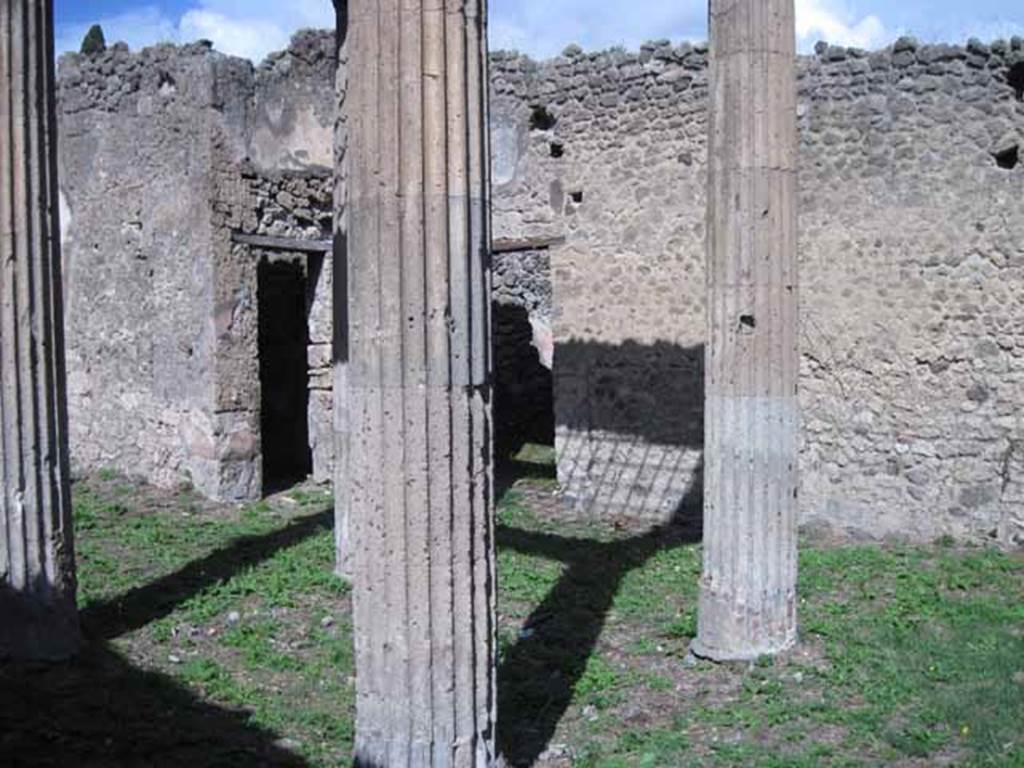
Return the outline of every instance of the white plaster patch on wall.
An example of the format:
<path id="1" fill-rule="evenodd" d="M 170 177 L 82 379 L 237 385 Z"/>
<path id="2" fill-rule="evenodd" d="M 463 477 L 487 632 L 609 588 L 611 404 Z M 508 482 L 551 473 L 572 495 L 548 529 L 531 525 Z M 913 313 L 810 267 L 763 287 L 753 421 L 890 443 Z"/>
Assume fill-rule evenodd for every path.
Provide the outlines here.
<path id="1" fill-rule="evenodd" d="M 491 133 L 491 153 L 492 177 L 493 183 L 497 186 L 508 184 L 515 179 L 521 148 L 521 140 L 519 131 L 514 123 L 500 120 L 492 122 Z"/>
<path id="2" fill-rule="evenodd" d="M 63 247 L 71 241 L 72 212 L 62 188 L 59 193 L 60 242 Z"/>
<path id="3" fill-rule="evenodd" d="M 312 106 L 304 106 L 291 113 L 291 119 L 286 121 L 274 121 L 271 115 L 257 127 L 253 134 L 251 149 L 252 160 L 260 167 L 266 169 L 296 170 L 311 167 L 330 168 L 333 163 L 333 125 L 321 122 Z"/>

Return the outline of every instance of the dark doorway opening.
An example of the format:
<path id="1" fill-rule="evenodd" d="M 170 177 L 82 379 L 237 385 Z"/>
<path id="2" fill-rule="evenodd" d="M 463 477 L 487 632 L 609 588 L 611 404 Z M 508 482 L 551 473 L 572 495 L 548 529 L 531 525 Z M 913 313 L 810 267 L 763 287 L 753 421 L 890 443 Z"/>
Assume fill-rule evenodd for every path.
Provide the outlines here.
<path id="1" fill-rule="evenodd" d="M 522 240 L 496 242 L 493 254 L 492 339 L 494 378 L 493 403 L 496 487 L 499 496 L 519 479 L 530 478 L 554 480 L 556 476 L 554 394 L 552 370 L 554 345 L 552 328 L 553 298 L 549 247 L 556 242 L 538 238 L 526 238 Z"/>
<path id="2" fill-rule="evenodd" d="M 304 259 L 274 259 L 264 256 L 258 266 L 258 339 L 261 392 L 261 421 L 264 491 L 270 493 L 305 479 L 312 471 L 308 414 L 309 397 L 307 291 L 307 275 Z"/>
<path id="3" fill-rule="evenodd" d="M 534 332 L 526 308 L 496 302 L 492 306 L 494 365 L 494 443 L 499 494 L 518 479 L 524 477 L 554 478 L 554 412 L 552 372 L 542 364 L 533 340 Z"/>

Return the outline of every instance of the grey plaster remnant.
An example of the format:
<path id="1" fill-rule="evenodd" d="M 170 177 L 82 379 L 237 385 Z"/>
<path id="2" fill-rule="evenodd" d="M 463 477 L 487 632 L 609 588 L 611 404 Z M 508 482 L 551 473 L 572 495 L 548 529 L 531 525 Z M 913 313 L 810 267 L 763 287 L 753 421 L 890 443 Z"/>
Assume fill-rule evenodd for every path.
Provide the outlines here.
<path id="1" fill-rule="evenodd" d="M 56 180 L 56 123 L 54 103 L 52 0 L 28 0 L 0 5 L 0 222 L 0 402 L 0 625 L 0 659 L 51 661 L 73 656 L 79 644 L 69 479 L 58 199 Z"/>
<path id="2" fill-rule="evenodd" d="M 491 421 L 489 198 L 486 125 L 487 77 L 485 6 L 482 0 L 409 1 L 401 4 L 356 0 L 349 4 L 348 54 L 351 76 L 346 104 L 348 197 L 347 321 L 345 491 L 353 554 L 357 702 L 355 758 L 357 766 L 484 767 L 495 766 L 495 631 Z"/>
<path id="3" fill-rule="evenodd" d="M 704 565 L 700 588 L 698 635 L 692 647 L 696 655 L 720 661 L 749 660 L 785 650 L 796 642 L 796 574 L 798 418 L 797 283 L 797 153 L 794 0 L 712 0 L 709 144 L 708 237 L 708 296 L 709 340 L 706 350 Z"/>

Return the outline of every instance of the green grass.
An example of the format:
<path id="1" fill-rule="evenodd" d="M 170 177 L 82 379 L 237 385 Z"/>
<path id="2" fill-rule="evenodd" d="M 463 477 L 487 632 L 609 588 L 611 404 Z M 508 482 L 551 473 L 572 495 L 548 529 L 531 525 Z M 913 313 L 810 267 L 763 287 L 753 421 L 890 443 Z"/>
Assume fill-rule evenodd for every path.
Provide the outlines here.
<path id="1" fill-rule="evenodd" d="M 1024 689 L 1020 677 L 1024 664 L 1024 598 L 1021 561 L 995 551 L 958 552 L 915 549 L 887 550 L 861 548 L 825 552 L 807 551 L 802 560 L 804 593 L 813 596 L 803 614 L 804 632 L 823 639 L 832 667 L 823 677 L 835 711 L 833 715 L 862 739 L 910 756 L 926 757 L 952 744 L 973 751 L 979 765 L 996 758 L 1010 765 L 1024 764 L 1021 725 L 1024 721 Z M 857 692 L 862 700 L 856 707 L 843 707 L 842 697 Z"/>
<path id="2" fill-rule="evenodd" d="M 291 522 L 330 509 L 330 496 L 316 489 L 291 491 L 292 505 L 255 504 L 220 516 L 196 513 L 197 498 L 185 491 L 171 508 L 145 514 L 145 504 L 133 507 L 123 486 L 108 487 L 114 477 L 100 477 L 101 484 L 76 486 L 74 497 L 79 550 L 80 602 L 88 622 L 89 608 L 102 608 L 118 598 L 204 558 L 238 555 L 242 561 L 228 578 L 214 580 L 196 590 L 183 586 L 188 594 L 173 611 L 116 642 L 116 648 L 131 657 L 143 657 L 161 671 L 181 681 L 206 701 L 247 712 L 250 725 L 286 736 L 312 765 L 340 765 L 339 758 L 351 747 L 353 707 L 351 629 L 344 602 L 348 587 L 333 574 L 333 535 L 326 524 L 311 535 L 255 563 L 246 562 L 243 543 L 274 535 Z M 336 619 L 328 628 L 322 625 L 326 616 Z"/>
<path id="3" fill-rule="evenodd" d="M 700 765 L 786 767 L 883 765 L 916 758 L 922 766 L 943 758 L 964 766 L 1024 766 L 1024 560 L 989 549 L 958 549 L 946 541 L 930 547 L 803 548 L 801 560 L 800 611 L 804 651 L 780 660 L 741 666 L 690 665 L 685 655 L 696 628 L 696 589 L 700 566 L 700 546 L 671 546 L 604 528 L 558 525 L 539 521 L 522 494 L 511 491 L 499 508 L 499 605 L 503 687 L 501 717 L 510 738 L 568 745 L 575 766 L 610 768 Z M 311 767 L 347 766 L 353 732 L 353 661 L 347 587 L 332 574 L 333 540 L 328 522 L 261 557 L 247 557 L 249 546 L 329 507 L 329 497 L 317 490 L 294 491 L 290 501 L 213 511 L 187 490 L 156 506 L 112 474 L 74 488 L 82 603 L 88 621 L 159 579 L 186 572 L 189 580 L 170 609 L 113 641 L 115 650 L 134 664 L 161 671 L 202 701 L 242 712 L 250 725 L 288 739 Z M 241 558 L 222 578 L 206 579 L 190 565 L 222 556 Z M 544 716 L 553 720 L 551 734 L 536 729 Z"/>

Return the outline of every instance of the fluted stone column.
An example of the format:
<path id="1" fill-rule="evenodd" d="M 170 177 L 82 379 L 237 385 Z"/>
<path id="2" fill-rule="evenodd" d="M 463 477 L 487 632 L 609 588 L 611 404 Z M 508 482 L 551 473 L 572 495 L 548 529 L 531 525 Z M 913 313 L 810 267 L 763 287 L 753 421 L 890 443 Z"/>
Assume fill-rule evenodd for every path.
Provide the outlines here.
<path id="1" fill-rule="evenodd" d="M 364 766 L 481 766 L 494 764 L 495 671 L 489 324 L 489 230 L 486 117 L 487 70 L 484 0 L 353 0 L 349 3 L 348 172 L 348 424 L 347 489 L 353 559 L 357 695 L 356 762 Z"/>
<path id="2" fill-rule="evenodd" d="M 708 252 L 709 342 L 706 353 L 706 394 L 704 568 L 700 591 L 698 636 L 693 647 L 695 654 L 721 661 L 752 659 L 789 648 L 796 640 L 797 396 L 797 281 L 796 110 L 794 0 L 711 0 L 711 39 Z"/>
<path id="3" fill-rule="evenodd" d="M 333 418 L 335 458 L 333 483 L 335 515 L 336 574 L 350 581 L 354 573 L 349 523 L 347 465 L 349 433 L 347 372 L 348 368 L 348 278 L 347 161 L 348 128 L 346 123 L 347 73 L 348 0 L 334 0 L 336 15 L 336 47 L 337 65 L 335 73 L 336 117 L 334 130 L 333 263 Z"/>
<path id="4" fill-rule="evenodd" d="M 61 278 L 57 209 L 52 8 L 51 0 L 5 0 L 0 5 L 0 481 L 3 485 L 0 501 L 0 659 L 55 660 L 72 655 L 78 644 L 68 467 Z"/>

